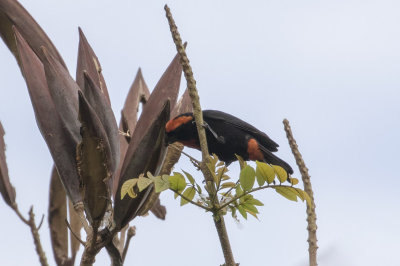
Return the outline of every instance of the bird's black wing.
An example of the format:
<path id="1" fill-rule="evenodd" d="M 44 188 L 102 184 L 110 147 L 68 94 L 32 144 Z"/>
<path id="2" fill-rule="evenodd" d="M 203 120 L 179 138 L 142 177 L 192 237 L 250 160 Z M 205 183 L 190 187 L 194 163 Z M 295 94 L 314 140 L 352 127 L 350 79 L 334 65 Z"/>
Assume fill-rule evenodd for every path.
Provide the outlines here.
<path id="1" fill-rule="evenodd" d="M 258 142 L 270 151 L 277 151 L 279 145 L 271 139 L 270 139 L 268 135 L 242 120 L 232 115 L 225 113 L 221 111 L 213 110 L 207 110 L 203 111 L 204 121 L 213 120 L 220 121 L 231 125 L 244 131 L 255 138 Z"/>

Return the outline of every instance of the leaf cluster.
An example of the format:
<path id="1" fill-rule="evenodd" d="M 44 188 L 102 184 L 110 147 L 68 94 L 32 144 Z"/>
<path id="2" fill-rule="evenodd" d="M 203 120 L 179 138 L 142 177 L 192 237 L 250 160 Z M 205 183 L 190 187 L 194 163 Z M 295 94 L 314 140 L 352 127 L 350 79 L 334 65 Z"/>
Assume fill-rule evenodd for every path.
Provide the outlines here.
<path id="1" fill-rule="evenodd" d="M 298 201 L 298 198 L 310 204 L 310 198 L 308 194 L 301 189 L 293 186 L 298 184 L 298 179 L 289 176 L 288 174 L 282 167 L 257 161 L 255 168 L 250 165 L 239 156 L 237 156 L 241 169 L 239 177 L 237 181 L 233 182 L 230 176 L 227 174 L 229 170 L 224 162 L 220 161 L 214 153 L 206 164 L 212 175 L 215 185 L 214 194 L 207 183 L 203 187 L 209 193 L 208 196 L 202 194 L 202 188 L 191 174 L 183 170 L 183 174 L 175 171 L 172 175 L 153 176 L 149 171 L 145 177 L 142 173 L 139 177 L 128 180 L 122 185 L 121 192 L 121 199 L 128 195 L 132 198 L 136 197 L 133 187 L 137 186 L 139 193 L 153 183 L 157 194 L 168 189 L 174 192 L 174 198 L 181 197 L 180 202 L 181 206 L 191 203 L 211 212 L 215 215 L 225 215 L 229 211 L 234 219 L 237 219 L 237 212 L 247 220 L 247 213 L 257 218 L 258 211 L 257 207 L 265 205 L 259 200 L 253 197 L 253 193 L 259 190 L 270 188 L 274 189 L 277 193 L 292 201 Z M 211 197 L 218 197 L 219 206 L 215 206 Z"/>

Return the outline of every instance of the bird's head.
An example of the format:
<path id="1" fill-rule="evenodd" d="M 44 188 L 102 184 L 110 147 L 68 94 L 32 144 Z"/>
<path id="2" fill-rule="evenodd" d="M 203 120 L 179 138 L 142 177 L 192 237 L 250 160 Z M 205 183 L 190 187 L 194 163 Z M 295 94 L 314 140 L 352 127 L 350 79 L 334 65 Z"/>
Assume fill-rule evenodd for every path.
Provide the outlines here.
<path id="1" fill-rule="evenodd" d="M 185 113 L 181 114 L 167 122 L 165 128 L 166 133 L 166 137 L 165 144 L 168 145 L 175 142 L 182 142 L 184 143 L 188 141 L 192 141 L 195 136 L 197 136 L 196 126 L 194 122 L 194 118 L 192 113 Z"/>

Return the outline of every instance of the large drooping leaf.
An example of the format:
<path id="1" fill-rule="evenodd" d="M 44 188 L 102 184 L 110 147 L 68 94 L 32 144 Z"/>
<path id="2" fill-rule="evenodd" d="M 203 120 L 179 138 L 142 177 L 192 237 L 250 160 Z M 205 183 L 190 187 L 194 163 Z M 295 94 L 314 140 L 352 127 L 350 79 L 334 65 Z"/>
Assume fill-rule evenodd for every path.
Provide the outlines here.
<path id="1" fill-rule="evenodd" d="M 38 55 L 40 54 L 40 47 L 44 46 L 61 64 L 65 68 L 67 68 L 61 56 L 46 34 L 33 18 L 17 0 L 0 0 L 0 35 L 8 47 L 14 55 L 21 66 L 18 56 L 16 41 L 12 28 L 13 24 L 15 26 L 34 52 Z"/>
<path id="2" fill-rule="evenodd" d="M 14 27 L 18 53 L 21 63 L 21 67 L 28 89 L 35 115 L 37 123 L 42 135 L 46 142 L 54 161 L 68 195 L 74 204 L 82 201 L 81 195 L 79 189 L 79 179 L 77 170 L 75 157 L 76 153 L 77 137 L 71 134 L 72 130 L 66 130 L 67 125 L 65 125 L 58 112 L 48 87 L 43 65 L 18 31 Z"/>
<path id="3" fill-rule="evenodd" d="M 95 111 L 89 104 L 80 90 L 79 92 L 79 119 L 81 123 L 81 130 L 82 141 L 77 148 L 77 159 L 78 171 L 84 187 L 84 204 L 87 217 L 94 229 L 98 228 L 102 220 L 108 205 L 111 201 L 108 183 L 111 176 L 110 168 L 112 167 L 111 152 L 110 146 L 108 142 L 107 136 L 102 124 Z"/>
<path id="4" fill-rule="evenodd" d="M 159 81 L 150 96 L 148 102 L 144 106 L 139 120 L 138 121 L 133 134 L 122 166 L 121 175 L 125 175 L 125 172 L 129 169 L 132 156 L 138 143 L 146 133 L 150 127 L 154 118 L 163 107 L 166 99 L 170 100 L 170 113 L 173 109 L 177 100 L 182 72 L 182 68 L 179 62 L 179 55 L 176 55 Z"/>
<path id="5" fill-rule="evenodd" d="M 53 252 L 54 257 L 57 264 L 63 266 L 70 266 L 74 265 L 76 251 L 72 253 L 70 259 L 68 256 L 68 229 L 66 225 L 65 220 L 67 217 L 67 199 L 65 191 L 55 167 L 53 167 L 51 177 L 49 200 L 48 219 L 50 230 L 50 234 Z M 75 232 L 75 233 L 79 234 L 79 231 Z"/>
<path id="6" fill-rule="evenodd" d="M 76 81 L 80 88 L 84 91 L 84 72 L 85 70 L 93 80 L 95 84 L 100 90 L 107 99 L 108 104 L 110 104 L 110 100 L 109 95 L 104 78 L 102 74 L 102 69 L 99 61 L 97 57 L 82 31 L 79 27 L 79 35 L 80 39 L 79 42 L 78 57 L 76 75 Z M 92 104 L 88 98 L 88 96 L 84 93 L 89 102 Z"/>
<path id="7" fill-rule="evenodd" d="M 129 166 L 125 172 L 121 175 L 120 184 L 116 195 L 121 195 L 121 186 L 124 182 L 133 177 L 138 177 L 142 173 L 147 173 L 147 171 L 157 174 L 162 161 L 165 154 L 166 148 L 164 144 L 165 132 L 164 127 L 169 118 L 170 107 L 169 100 L 166 100 L 164 106 L 155 118 L 152 119 L 150 127 L 139 142 L 131 142 L 130 145 L 136 144 L 134 148 L 133 156 L 131 157 Z M 117 229 L 123 228 L 131 220 L 142 212 L 144 206 L 153 190 L 153 184 L 141 192 L 140 193 L 135 185 L 134 191 L 137 195 L 135 198 L 125 197 L 122 200 L 120 196 L 115 197 L 114 212 L 114 219 Z"/>
<path id="8" fill-rule="evenodd" d="M 137 117 L 140 103 L 144 105 L 147 101 L 150 95 L 149 90 L 145 82 L 140 67 L 133 82 L 125 101 L 124 106 L 121 112 L 121 118 L 119 126 L 119 130 L 130 135 L 134 132 L 136 125 L 137 121 Z M 127 137 L 121 134 L 119 137 L 120 145 L 120 161 L 114 178 L 113 193 L 114 197 L 118 187 L 119 179 L 122 166 L 130 140 L 130 137 Z"/>
<path id="9" fill-rule="evenodd" d="M 40 58 L 43 64 L 48 87 L 53 102 L 66 130 L 68 130 L 70 135 L 74 137 L 79 142 L 79 121 L 77 120 L 78 114 L 78 92 L 79 88 L 66 69 L 43 47 L 41 47 L 42 56 Z"/>
<path id="10" fill-rule="evenodd" d="M 16 193 L 14 188 L 11 184 L 9 179 L 5 153 L 6 146 L 5 145 L 4 138 L 5 132 L 1 123 L 0 121 L 0 194 L 1 192 L 3 198 L 7 204 L 11 207 L 15 204 Z"/>
<path id="11" fill-rule="evenodd" d="M 97 86 L 93 80 L 89 75 L 89 73 L 85 71 L 84 74 L 84 88 L 83 93 L 89 104 L 99 119 L 103 128 L 104 128 L 108 142 L 110 146 L 111 152 L 110 163 L 110 168 L 108 169 L 113 176 L 117 167 L 119 163 L 120 150 L 119 135 L 118 128 L 114 114 L 105 96 Z M 110 191 L 112 187 L 112 179 L 110 179 Z"/>

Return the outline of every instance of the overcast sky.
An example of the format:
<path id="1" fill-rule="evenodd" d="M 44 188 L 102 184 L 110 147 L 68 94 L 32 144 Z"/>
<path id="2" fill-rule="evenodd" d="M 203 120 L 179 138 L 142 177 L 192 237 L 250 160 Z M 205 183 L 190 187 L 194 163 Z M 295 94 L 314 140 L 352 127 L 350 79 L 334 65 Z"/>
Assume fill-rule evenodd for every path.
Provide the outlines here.
<path id="1" fill-rule="evenodd" d="M 317 208 L 319 266 L 326 266 L 392 266 L 399 265 L 398 252 L 400 248 L 400 179 L 398 175 L 400 142 L 400 2 L 383 0 L 341 1 L 168 1 L 183 39 L 188 41 L 187 51 L 197 82 L 203 109 L 219 109 L 244 119 L 264 131 L 281 146 L 278 155 L 292 165 L 296 166 L 283 130 L 282 120 L 287 117 L 311 175 Z M 74 77 L 78 43 L 77 26 L 81 26 L 101 63 L 117 120 L 128 90 L 139 66 L 149 87 L 153 88 L 175 54 L 175 47 L 172 41 L 163 8 L 165 1 L 77 1 L 23 0 L 23 4 L 44 29 L 59 50 Z M 0 119 L 6 132 L 7 159 L 11 181 L 16 189 L 19 208 L 25 214 L 33 204 L 38 221 L 43 213 L 46 217 L 40 234 L 50 264 L 55 265 L 51 249 L 47 218 L 49 179 L 52 161 L 46 145 L 37 128 L 26 86 L 15 60 L 5 45 L 0 42 Z M 166 265 L 187 266 L 221 265 L 223 257 L 211 216 L 194 206 L 179 207 L 179 201 L 173 200 L 173 194 L 166 192 L 160 197 L 168 212 L 166 221 L 158 220 L 152 215 L 134 220 L 131 224 L 137 226 L 137 235 L 133 238 L 127 258 L 127 265 L 144 266 Z M 276 265 L 283 266 L 304 266 L 308 262 L 305 204 L 287 201 L 273 191 L 264 190 L 254 195 L 265 203 L 258 220 L 251 217 L 239 224 L 227 217 L 228 231 L 236 261 L 242 266 Z M 1 224 L 0 235 L 1 265 L 39 265 L 29 230 L 4 202 L 0 201 Z M 110 261 L 105 251 L 97 256 L 96 265 L 109 265 Z M 196 172 L 184 157 L 175 168 Z M 234 163 L 230 175 L 238 177 L 238 167 Z M 193 150 L 192 155 L 200 158 L 200 153 Z M 295 177 L 301 178 L 295 166 Z"/>

